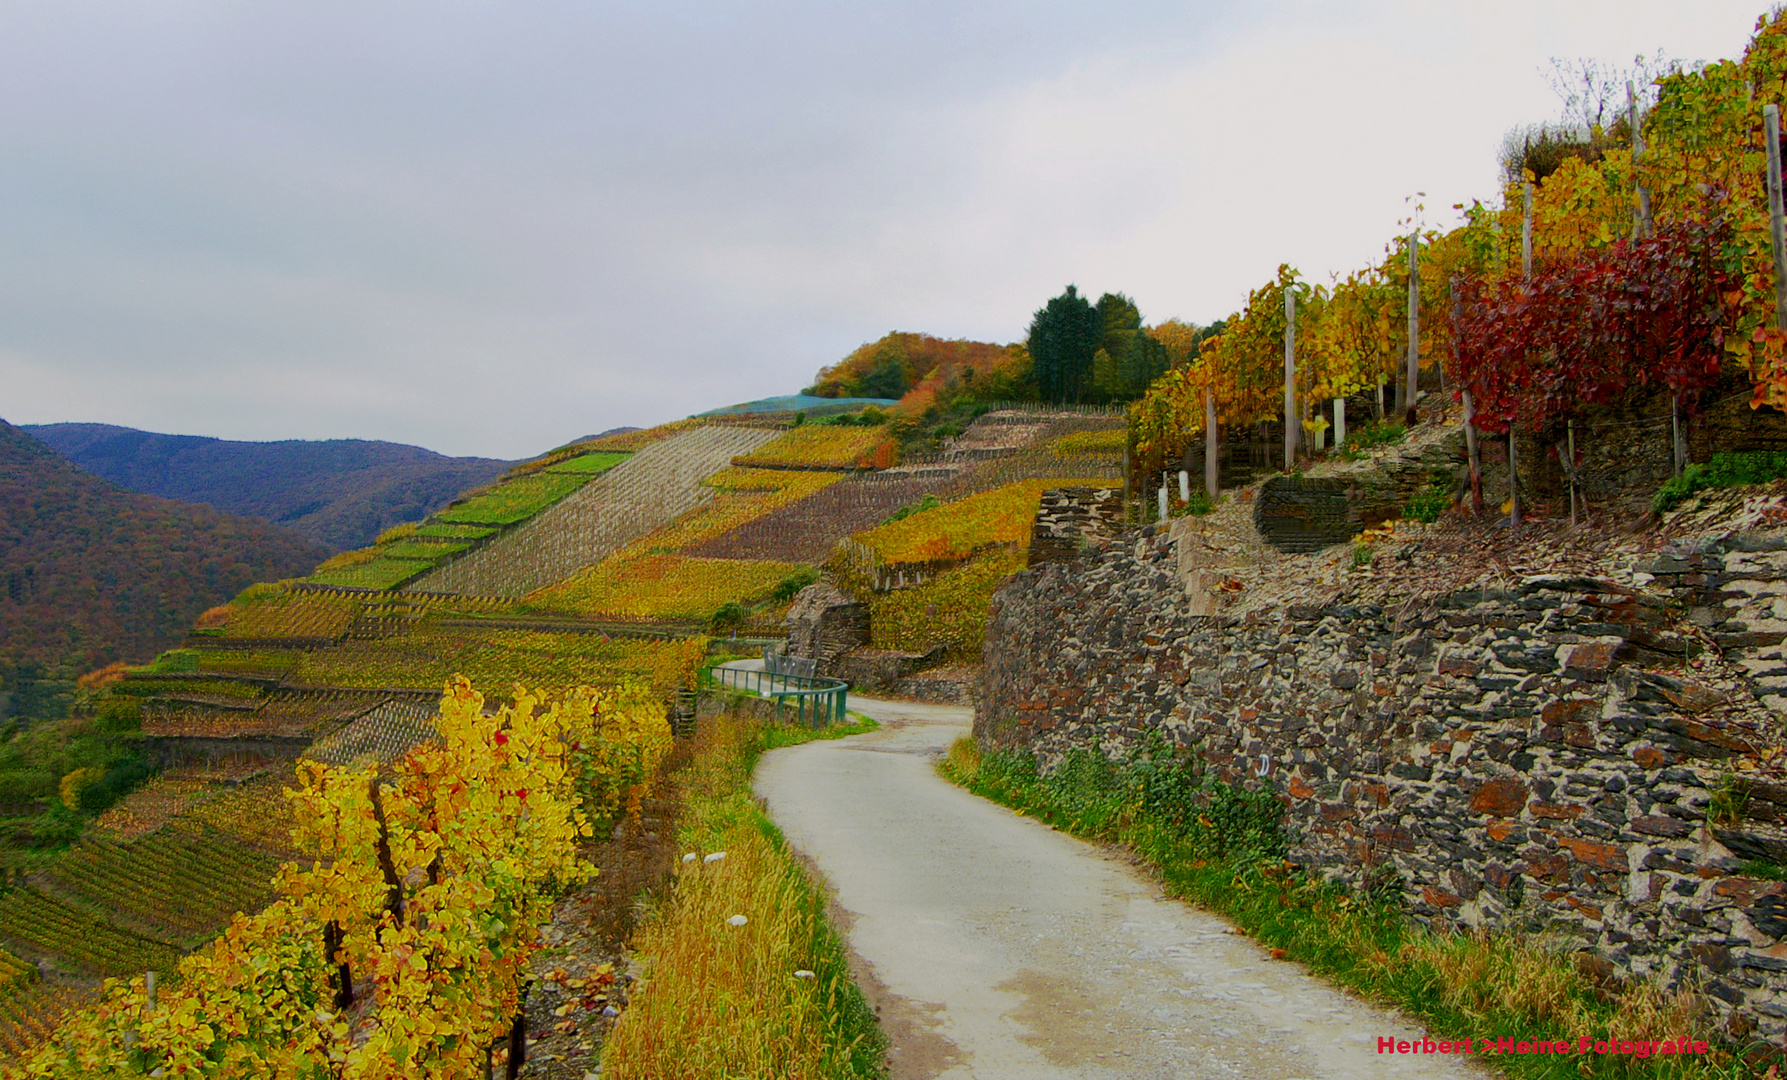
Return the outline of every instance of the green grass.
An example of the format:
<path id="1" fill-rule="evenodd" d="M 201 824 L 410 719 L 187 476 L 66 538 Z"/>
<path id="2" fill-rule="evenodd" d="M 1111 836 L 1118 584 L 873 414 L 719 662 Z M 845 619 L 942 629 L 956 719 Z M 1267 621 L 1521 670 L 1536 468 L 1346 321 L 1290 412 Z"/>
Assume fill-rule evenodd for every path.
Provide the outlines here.
<path id="1" fill-rule="evenodd" d="M 1715 1044 L 1714 1054 L 1637 1059 L 1615 1056 L 1482 1055 L 1479 1059 L 1513 1077 L 1557 1079 L 1586 1077 L 1740 1077 L 1759 1073 L 1712 1037 L 1712 1022 L 1693 995 L 1638 981 L 1603 988 L 1581 975 L 1565 951 L 1528 936 L 1434 934 L 1407 917 L 1400 906 L 1404 883 L 1392 873 L 1371 873 L 1369 892 L 1322 879 L 1286 861 L 1277 799 L 1271 792 L 1247 793 L 1209 775 L 1192 756 L 1173 756 L 1158 745 L 1127 761 L 1111 762 L 1081 750 L 1045 776 L 1026 752 L 1003 751 L 985 755 L 965 737 L 938 766 L 940 774 L 972 791 L 1080 837 L 1127 845 L 1162 881 L 1169 893 L 1217 911 L 1272 952 L 1419 1019 L 1438 1037 L 1657 1039 L 1686 1034 Z"/>
<path id="2" fill-rule="evenodd" d="M 1407 434 L 1405 425 L 1389 421 L 1379 421 L 1366 424 L 1349 432 L 1338 452 L 1344 460 L 1361 460 L 1371 449 L 1402 443 Z"/>
<path id="3" fill-rule="evenodd" d="M 900 508 L 878 523 L 884 525 L 904 520 L 914 514 L 930 510 L 942 505 L 941 501 L 933 494 L 927 494 L 916 502 Z"/>
<path id="4" fill-rule="evenodd" d="M 329 585 L 378 589 L 393 589 L 432 567 L 432 560 L 379 557 L 367 562 L 333 568 L 315 573 L 310 580 Z"/>
<path id="5" fill-rule="evenodd" d="M 416 559 L 434 561 L 449 555 L 465 550 L 470 547 L 470 542 L 434 541 L 407 539 L 379 548 L 381 558 Z"/>
<path id="6" fill-rule="evenodd" d="M 1453 502 L 1451 492 L 1448 486 L 1441 482 L 1436 482 L 1420 490 L 1413 495 L 1403 513 L 1404 517 L 1424 523 L 1431 523 L 1437 520 L 1444 511 L 1450 508 Z"/>
<path id="7" fill-rule="evenodd" d="M 488 492 L 475 496 L 436 515 L 438 522 L 495 525 L 512 524 L 529 518 L 580 487 L 591 478 L 589 474 L 543 472 L 506 480 Z"/>
<path id="8" fill-rule="evenodd" d="M 431 523 L 418 528 L 411 535 L 415 537 L 433 537 L 451 539 L 476 540 L 493 534 L 498 531 L 495 527 L 459 524 Z"/>
<path id="9" fill-rule="evenodd" d="M 1787 452 L 1724 452 L 1714 454 L 1709 463 L 1689 465 L 1681 476 L 1671 479 L 1660 488 L 1653 500 L 1652 508 L 1657 513 L 1664 513 L 1700 490 L 1757 484 L 1787 477 Z"/>
<path id="10" fill-rule="evenodd" d="M 795 745 L 818 740 L 830 740 L 875 731 L 879 726 L 879 722 L 858 712 L 849 711 L 849 715 L 855 718 L 852 722 L 814 729 L 795 725 L 765 724 L 759 728 L 751 759 L 754 768 L 755 756 L 766 750 Z"/>

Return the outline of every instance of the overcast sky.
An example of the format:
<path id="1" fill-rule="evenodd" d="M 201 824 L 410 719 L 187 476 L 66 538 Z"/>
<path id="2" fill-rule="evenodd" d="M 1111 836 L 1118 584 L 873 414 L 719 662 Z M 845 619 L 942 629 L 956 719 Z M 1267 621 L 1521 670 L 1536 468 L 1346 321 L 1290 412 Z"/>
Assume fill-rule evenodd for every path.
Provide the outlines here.
<path id="1" fill-rule="evenodd" d="M 1392 0 L 1153 4 L 867 3 L 278 2 L 0 0 L 0 417 L 15 423 L 90 421 L 241 439 L 357 437 L 412 442 L 448 453 L 520 458 L 611 425 L 645 425 L 808 385 L 818 368 L 892 329 L 996 341 L 1021 340 L 1033 311 L 1065 285 L 1131 294 L 1148 320 L 1221 318 L 1286 261 L 1315 281 L 1373 262 L 1423 191 L 1428 223 L 1450 225 L 1455 202 L 1496 197 L 1496 147 L 1511 125 L 1557 117 L 1561 105 L 1538 72 L 1554 56 L 1627 60 L 1660 49 L 1686 61 L 1738 56 L 1763 5 L 1759 0 Z"/>

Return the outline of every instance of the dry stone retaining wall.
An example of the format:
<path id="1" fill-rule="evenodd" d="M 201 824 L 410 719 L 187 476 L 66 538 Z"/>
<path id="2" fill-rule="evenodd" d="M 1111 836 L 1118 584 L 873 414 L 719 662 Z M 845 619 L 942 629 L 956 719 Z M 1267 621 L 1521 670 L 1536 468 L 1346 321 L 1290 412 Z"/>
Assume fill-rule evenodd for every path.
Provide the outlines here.
<path id="1" fill-rule="evenodd" d="M 1122 493 L 1114 488 L 1065 487 L 1045 490 L 1041 493 L 1039 507 L 1033 526 L 1027 565 L 1071 560 L 1087 540 L 1109 534 L 1121 525 L 1123 514 Z"/>
<path id="2" fill-rule="evenodd" d="M 1114 542 L 1103 552 L 1018 573 L 994 596 L 974 732 L 984 745 L 1027 747 L 1049 768 L 1075 747 L 1122 755 L 1157 730 L 1247 784 L 1268 784 L 1283 797 L 1296 860 L 1352 880 L 1398 873 L 1412 913 L 1437 925 L 1554 932 L 1584 948 L 1585 962 L 1622 973 L 1698 980 L 1737 1032 L 1787 1033 L 1787 885 L 1741 875 L 1740 855 L 1787 854 L 1770 819 L 1787 822 L 1787 790 L 1751 783 L 1749 819 L 1709 827 L 1708 813 L 1730 761 L 1774 746 L 1772 718 L 1740 684 L 1718 686 L 1681 662 L 1698 639 L 1672 603 L 1593 578 L 1536 577 L 1502 592 L 1463 592 L 1393 611 L 1369 606 L 1283 607 L 1238 618 L 1191 616 L 1168 537 L 1149 529 Z M 1678 587 L 1752 598 L 1752 581 L 1728 577 L 1709 586 L 1703 576 Z"/>

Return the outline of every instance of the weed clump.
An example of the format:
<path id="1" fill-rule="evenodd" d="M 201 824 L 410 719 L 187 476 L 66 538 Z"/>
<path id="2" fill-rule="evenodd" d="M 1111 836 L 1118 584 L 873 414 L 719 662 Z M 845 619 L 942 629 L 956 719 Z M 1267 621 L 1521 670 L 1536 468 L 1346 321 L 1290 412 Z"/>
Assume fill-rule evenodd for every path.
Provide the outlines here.
<path id="1" fill-rule="evenodd" d="M 1652 510 L 1659 514 L 1667 512 L 1695 493 L 1705 489 L 1758 484 L 1787 477 L 1787 452 L 1722 452 L 1714 454 L 1709 463 L 1689 465 L 1681 476 L 1669 480 L 1659 489 L 1652 502 Z"/>

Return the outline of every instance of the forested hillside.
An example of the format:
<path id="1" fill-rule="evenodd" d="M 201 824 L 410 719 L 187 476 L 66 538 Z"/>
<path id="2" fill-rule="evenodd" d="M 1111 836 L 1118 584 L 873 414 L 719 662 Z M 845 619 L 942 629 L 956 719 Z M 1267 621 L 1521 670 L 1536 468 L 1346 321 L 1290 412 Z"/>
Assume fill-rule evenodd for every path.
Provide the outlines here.
<path id="1" fill-rule="evenodd" d="M 230 598 L 250 583 L 304 575 L 328 551 L 292 530 L 202 507 L 126 491 L 75 468 L 19 429 L 0 421 L 0 680 L 13 697 L 40 678 L 69 680 L 83 671 L 125 658 L 144 660 L 181 639 L 199 613 Z"/>
<path id="2" fill-rule="evenodd" d="M 63 423 L 20 427 L 81 468 L 129 490 L 208 505 L 225 512 L 255 516 L 288 527 L 335 550 L 361 547 L 391 525 L 422 519 L 468 489 L 484 485 L 503 473 L 511 463 L 492 459 L 447 457 L 417 446 L 366 440 L 248 442 L 196 436 L 161 434 L 103 424 Z"/>

